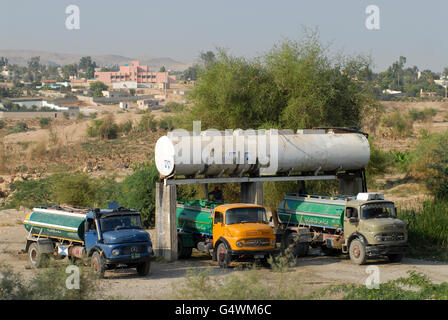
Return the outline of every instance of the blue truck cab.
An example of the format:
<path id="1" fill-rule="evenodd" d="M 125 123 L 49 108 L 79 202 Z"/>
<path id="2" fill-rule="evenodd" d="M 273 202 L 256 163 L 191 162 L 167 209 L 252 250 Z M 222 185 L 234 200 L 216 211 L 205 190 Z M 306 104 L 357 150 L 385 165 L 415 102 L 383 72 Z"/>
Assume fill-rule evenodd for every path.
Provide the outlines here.
<path id="1" fill-rule="evenodd" d="M 85 248 L 86 252 L 91 259 L 91 263 L 94 269 L 98 274 L 103 275 L 105 271 L 118 268 L 136 268 L 138 274 L 144 276 L 148 274 L 150 269 L 150 262 L 154 256 L 150 235 L 143 229 L 140 212 L 120 207 L 113 209 L 96 209 L 87 213 L 85 223 Z"/>

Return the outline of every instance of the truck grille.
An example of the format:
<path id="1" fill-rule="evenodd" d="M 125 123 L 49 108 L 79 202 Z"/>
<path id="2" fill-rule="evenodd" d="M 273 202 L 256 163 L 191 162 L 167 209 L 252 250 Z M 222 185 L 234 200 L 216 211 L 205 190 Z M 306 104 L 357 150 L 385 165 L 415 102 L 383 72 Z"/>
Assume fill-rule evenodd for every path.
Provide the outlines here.
<path id="1" fill-rule="evenodd" d="M 248 231 L 244 234 L 247 236 L 255 236 L 259 235 L 257 236 L 264 235 L 269 235 L 270 232 L 265 230 L 257 230 L 255 231 Z"/>
<path id="2" fill-rule="evenodd" d="M 250 239 L 244 240 L 244 246 L 249 247 L 263 247 L 270 246 L 271 244 L 270 239 L 266 238 L 257 238 L 253 239 Z"/>
<path id="3" fill-rule="evenodd" d="M 146 245 L 134 245 L 130 246 L 122 247 L 120 249 L 120 253 L 123 255 L 129 255 L 132 253 L 143 253 L 147 250 Z"/>
<path id="4" fill-rule="evenodd" d="M 392 232 L 388 233 L 382 233 L 382 241 L 398 241 L 405 240 L 405 236 L 404 233 L 398 232 Z"/>

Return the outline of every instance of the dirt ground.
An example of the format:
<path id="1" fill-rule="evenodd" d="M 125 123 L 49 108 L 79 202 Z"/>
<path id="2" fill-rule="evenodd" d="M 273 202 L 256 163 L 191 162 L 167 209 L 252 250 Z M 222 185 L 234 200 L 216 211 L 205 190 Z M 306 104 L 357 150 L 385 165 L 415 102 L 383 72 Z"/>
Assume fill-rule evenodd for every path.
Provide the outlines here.
<path id="1" fill-rule="evenodd" d="M 301 287 L 304 294 L 308 293 L 328 285 L 344 283 L 364 284 L 369 275 L 366 268 L 373 265 L 379 268 L 380 281 L 383 282 L 407 275 L 407 271 L 413 270 L 426 274 L 433 282 L 438 283 L 448 281 L 448 264 L 444 263 L 405 258 L 401 263 L 389 263 L 385 260 L 370 261 L 368 265 L 360 266 L 354 265 L 344 256 L 323 256 L 319 250 L 311 250 L 309 256 L 298 259 L 296 265 L 289 274 L 290 279 L 296 279 L 297 285 Z M 152 263 L 150 274 L 145 277 L 139 277 L 134 270 L 128 270 L 108 271 L 100 284 L 102 293 L 105 298 L 126 299 L 172 299 L 185 282 L 185 276 L 189 270 L 199 271 L 207 269 L 211 270 L 213 277 L 223 278 L 246 271 L 238 266 L 224 270 L 219 268 L 216 263 L 210 260 L 206 255 L 195 253 L 192 258 L 169 263 L 156 261 Z M 25 278 L 29 278 L 33 275 L 34 269 L 30 268 L 27 255 L 21 252 L 25 244 L 26 232 L 22 222 L 28 211 L 10 210 L 2 210 L 0 214 L 0 264 L 6 264 L 13 267 L 16 272 L 20 272 Z M 261 281 L 269 283 L 276 280 L 274 272 L 267 268 L 262 268 L 263 277 Z M 153 234 L 155 230 L 147 230 Z"/>

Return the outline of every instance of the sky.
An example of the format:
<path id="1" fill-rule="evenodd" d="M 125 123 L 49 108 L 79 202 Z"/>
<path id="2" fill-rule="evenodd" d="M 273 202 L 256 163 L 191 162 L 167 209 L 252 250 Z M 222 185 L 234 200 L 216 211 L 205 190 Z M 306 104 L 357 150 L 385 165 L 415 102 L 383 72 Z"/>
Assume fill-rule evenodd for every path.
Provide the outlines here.
<path id="1" fill-rule="evenodd" d="M 90 55 L 103 54 L 116 54 L 133 58 L 138 56 L 169 57 L 181 61 L 194 61 L 200 53 L 220 47 L 225 48 L 233 55 L 252 57 L 264 54 L 276 43 L 286 38 L 300 39 L 304 27 L 318 28 L 322 42 L 330 44 L 332 50 L 350 55 L 371 55 L 375 71 L 384 70 L 401 56 L 407 57 L 407 66 L 417 65 L 420 70 L 428 69 L 441 72 L 448 64 L 448 42 L 446 38 L 445 22 L 448 17 L 448 1 L 444 0 L 338 0 L 291 1 L 283 0 L 228 0 L 224 1 L 208 0 L 173 0 L 165 1 L 142 0 L 110 1 L 98 0 L 2 0 L 0 8 L 0 49 L 29 50 Z M 79 9 L 79 29 L 68 30 L 66 26 L 67 15 L 66 7 L 75 4 Z M 379 10 L 379 29 L 369 30 L 365 25 L 371 14 L 365 12 L 369 5 L 376 5 Z"/>

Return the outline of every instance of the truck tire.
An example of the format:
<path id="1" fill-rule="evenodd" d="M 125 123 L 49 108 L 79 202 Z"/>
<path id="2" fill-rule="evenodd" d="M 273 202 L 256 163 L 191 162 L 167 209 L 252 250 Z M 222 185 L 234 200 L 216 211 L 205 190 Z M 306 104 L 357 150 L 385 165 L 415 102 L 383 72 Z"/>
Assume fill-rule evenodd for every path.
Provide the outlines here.
<path id="1" fill-rule="evenodd" d="M 29 247 L 28 252 L 31 265 L 36 268 L 40 268 L 45 266 L 48 264 L 49 256 L 50 255 L 46 254 L 40 252 L 38 244 L 34 241 Z"/>
<path id="2" fill-rule="evenodd" d="M 390 254 L 392 255 L 387 255 L 388 258 L 390 262 L 400 262 L 402 259 L 404 255 L 402 254 Z"/>
<path id="3" fill-rule="evenodd" d="M 190 258 L 192 254 L 192 249 L 194 248 L 189 247 L 185 248 L 184 246 L 184 250 L 183 257 L 184 259 L 188 259 Z"/>
<path id="4" fill-rule="evenodd" d="M 191 257 L 193 248 L 189 247 L 184 247 L 182 237 L 180 236 L 178 236 L 178 259 L 187 259 Z"/>
<path id="5" fill-rule="evenodd" d="M 365 246 L 362 241 L 358 239 L 355 239 L 351 241 L 349 249 L 349 255 L 352 262 L 359 265 L 365 264 L 366 260 L 367 260 Z"/>
<path id="6" fill-rule="evenodd" d="M 224 242 L 221 242 L 218 246 L 216 254 L 218 263 L 221 268 L 228 268 L 230 264 L 231 260 L 231 255 L 229 254 L 229 250 L 227 246 Z"/>
<path id="7" fill-rule="evenodd" d="M 105 268 L 103 260 L 101 256 L 98 251 L 95 251 L 92 256 L 91 259 L 91 265 L 95 273 L 101 277 L 104 276 L 105 270 Z"/>
<path id="8" fill-rule="evenodd" d="M 284 245 L 284 249 L 285 251 L 289 249 L 291 253 L 294 258 L 301 257 L 305 256 L 308 253 L 309 245 L 307 242 L 298 242 L 298 234 L 294 232 L 289 232 L 286 237 Z"/>
<path id="9" fill-rule="evenodd" d="M 145 276 L 149 274 L 150 268 L 150 261 L 148 261 L 140 264 L 136 267 L 137 273 L 141 276 Z"/>

